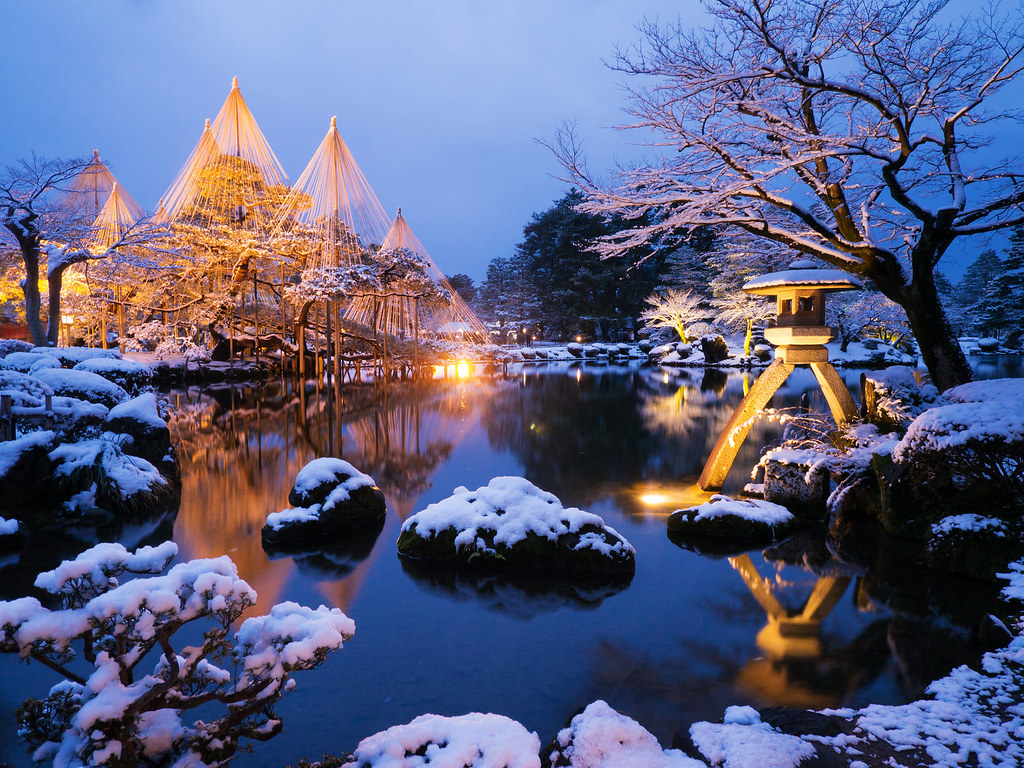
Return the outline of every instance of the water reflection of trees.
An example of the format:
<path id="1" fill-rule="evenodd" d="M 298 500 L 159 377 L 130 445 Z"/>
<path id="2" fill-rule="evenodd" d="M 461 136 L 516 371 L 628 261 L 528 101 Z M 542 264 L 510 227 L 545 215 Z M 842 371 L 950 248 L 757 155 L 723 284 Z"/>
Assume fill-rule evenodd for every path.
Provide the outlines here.
<path id="1" fill-rule="evenodd" d="M 528 479 L 578 505 L 588 504 L 613 490 L 619 494 L 618 502 L 628 511 L 642 511 L 641 503 L 621 490 L 648 481 L 677 481 L 698 476 L 722 428 L 743 395 L 743 374 L 712 370 L 683 370 L 643 369 L 607 375 L 578 368 L 567 375 L 525 373 L 495 393 L 482 420 L 492 446 L 511 451 L 522 464 Z M 766 421 L 753 429 L 754 438 L 746 442 L 736 466 L 754 466 L 761 446 L 778 435 L 779 427 Z"/>
<path id="2" fill-rule="evenodd" d="M 269 560 L 260 543 L 260 531 L 268 514 L 287 507 L 288 494 L 297 472 L 313 458 L 328 455 L 339 456 L 374 477 L 388 498 L 390 508 L 404 519 L 438 467 L 449 458 L 460 433 L 460 422 L 476 402 L 454 386 L 436 385 L 426 388 L 393 386 L 383 390 L 370 387 L 352 387 L 333 393 L 284 381 L 257 386 L 183 390 L 170 393 L 178 413 L 172 425 L 181 461 L 183 490 L 175 537 L 189 557 L 212 557 L 228 553 L 262 597 L 261 602 L 276 599 L 295 567 L 292 557 Z M 319 558 L 307 551 L 297 558 L 326 578 L 341 578 L 354 567 L 345 590 L 349 600 L 362 575 L 350 556 L 334 569 L 330 552 Z"/>

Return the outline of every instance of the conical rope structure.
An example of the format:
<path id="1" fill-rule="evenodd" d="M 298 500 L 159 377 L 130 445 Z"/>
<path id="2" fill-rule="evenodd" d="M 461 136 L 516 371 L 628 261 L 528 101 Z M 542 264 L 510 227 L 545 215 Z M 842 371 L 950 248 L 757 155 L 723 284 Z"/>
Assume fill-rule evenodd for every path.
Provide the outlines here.
<path id="1" fill-rule="evenodd" d="M 100 213 L 117 182 L 115 177 L 100 158 L 98 150 L 93 150 L 93 156 L 81 172 L 76 175 L 69 184 L 54 200 L 54 205 L 64 214 L 72 218 L 78 218 L 91 223 Z"/>
<path id="2" fill-rule="evenodd" d="M 120 240 L 123 235 L 145 215 L 145 211 L 116 181 L 107 200 L 94 222 L 94 243 L 103 248 L 108 248 Z"/>
<path id="3" fill-rule="evenodd" d="M 297 224 L 313 242 L 313 251 L 306 268 L 327 269 L 358 264 L 363 250 L 382 243 L 389 227 L 388 217 L 369 183 L 337 130 L 337 118 L 332 116 L 329 130 L 292 189 L 278 222 L 278 229 Z"/>
<path id="4" fill-rule="evenodd" d="M 387 299 L 383 304 L 374 296 L 355 297 L 346 309 L 345 318 L 358 324 L 380 328 L 391 334 L 403 334 L 419 328 L 432 334 L 457 338 L 476 337 L 480 340 L 488 338 L 486 328 L 462 298 L 455 292 L 409 225 L 399 208 L 395 218 L 381 245 L 380 254 L 407 252 L 412 254 L 425 276 L 442 290 L 427 294 L 412 287 L 395 291 L 398 295 Z M 419 302 L 414 296 L 418 293 L 424 293 Z"/>
<path id="5" fill-rule="evenodd" d="M 170 219 L 177 220 L 183 217 L 202 217 L 202 212 L 219 212 L 238 224 L 252 226 L 258 218 L 250 215 L 259 206 L 268 188 L 288 186 L 287 176 L 241 95 L 236 76 L 227 98 L 211 124 L 207 122 L 199 141 L 163 198 L 165 208 Z"/>

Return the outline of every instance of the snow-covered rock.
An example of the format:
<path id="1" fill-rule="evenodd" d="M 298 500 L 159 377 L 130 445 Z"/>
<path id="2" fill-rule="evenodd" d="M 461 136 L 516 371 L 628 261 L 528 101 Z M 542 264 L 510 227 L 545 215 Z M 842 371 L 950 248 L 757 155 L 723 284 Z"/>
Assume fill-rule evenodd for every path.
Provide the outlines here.
<path id="1" fill-rule="evenodd" d="M 666 521 L 671 538 L 685 543 L 692 540 L 719 539 L 735 540 L 744 545 L 752 541 L 765 542 L 774 540 L 789 531 L 797 521 L 794 515 L 783 506 L 766 501 L 754 499 L 734 499 L 726 495 L 715 494 L 707 503 L 673 512 Z"/>
<path id="2" fill-rule="evenodd" d="M 122 446 L 128 453 L 145 459 L 159 468 L 172 461 L 170 434 L 167 423 L 161 417 L 154 392 L 147 392 L 113 407 L 106 415 L 105 426 L 110 432 L 128 436 L 128 440 Z"/>
<path id="3" fill-rule="evenodd" d="M 381 523 L 386 513 L 385 497 L 373 479 L 342 459 L 326 457 L 312 460 L 299 472 L 289 495 L 289 501 L 296 507 L 269 514 L 262 532 L 263 542 L 271 544 L 348 534 Z"/>
<path id="4" fill-rule="evenodd" d="M 547 571 L 566 573 L 631 573 L 635 567 L 635 553 L 632 546 L 598 516 L 575 508 L 564 508 L 556 497 L 520 477 L 495 477 L 487 485 L 472 491 L 464 487 L 456 488 L 451 496 L 410 517 L 403 525 L 398 544 L 399 552 L 405 556 L 439 562 L 510 570 Z"/>
<path id="5" fill-rule="evenodd" d="M 125 453 L 118 443 L 105 437 L 60 445 L 49 453 L 49 457 L 55 463 L 54 477 L 66 501 L 65 506 L 69 513 L 98 507 L 110 511 L 130 511 L 162 494 L 168 490 L 168 482 L 154 465 L 142 458 Z"/>
<path id="6" fill-rule="evenodd" d="M 125 401 L 129 398 L 128 394 L 123 388 L 101 376 L 87 371 L 60 369 L 43 369 L 35 374 L 37 378 L 51 388 L 55 394 L 74 398 L 88 402 L 99 403 L 109 408 Z"/>
<path id="7" fill-rule="evenodd" d="M 153 374 L 149 366 L 135 361 L 102 357 L 87 359 L 75 365 L 73 370 L 82 370 L 97 374 L 123 388 L 131 395 L 135 395 L 152 382 Z"/>
<path id="8" fill-rule="evenodd" d="M 826 510 L 826 505 L 830 492 L 830 474 L 822 465 L 820 452 L 810 449 L 799 449 L 782 447 L 767 451 L 760 459 L 759 464 L 764 470 L 763 496 L 766 501 L 781 505 L 801 517 L 822 517 Z"/>
<path id="9" fill-rule="evenodd" d="M 540 742 L 538 737 L 519 723 L 504 716 L 493 714 L 470 713 L 455 718 L 429 714 L 421 715 L 407 724 L 395 726 L 362 740 L 353 752 L 354 768 L 419 768 L 427 766 L 470 768 L 540 768 Z"/>
<path id="10" fill-rule="evenodd" d="M 545 748 L 546 757 L 552 768 L 707 768 L 703 762 L 694 759 L 675 749 L 663 750 L 655 737 L 634 720 L 615 711 L 604 700 L 597 700 L 586 707 L 583 712 L 573 717 L 568 726 L 560 731 L 552 743 Z"/>

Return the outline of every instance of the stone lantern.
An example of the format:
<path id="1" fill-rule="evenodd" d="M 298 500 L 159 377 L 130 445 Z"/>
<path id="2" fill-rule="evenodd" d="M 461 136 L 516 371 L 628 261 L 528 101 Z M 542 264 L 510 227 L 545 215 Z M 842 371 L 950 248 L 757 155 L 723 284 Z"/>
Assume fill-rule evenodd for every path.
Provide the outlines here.
<path id="1" fill-rule="evenodd" d="M 760 376 L 738 406 L 719 438 L 698 480 L 698 486 L 707 491 L 720 490 L 742 443 L 759 413 L 797 365 L 808 365 L 815 375 L 837 424 L 847 423 L 858 415 L 857 407 L 844 383 L 828 360 L 826 344 L 833 336 L 832 329 L 825 325 L 825 295 L 829 292 L 862 288 L 861 282 L 842 271 L 831 269 L 818 269 L 814 262 L 802 260 L 792 263 L 788 269 L 753 278 L 742 287 L 748 293 L 777 297 L 777 326 L 765 329 L 765 338 L 777 347 L 775 361 Z"/>

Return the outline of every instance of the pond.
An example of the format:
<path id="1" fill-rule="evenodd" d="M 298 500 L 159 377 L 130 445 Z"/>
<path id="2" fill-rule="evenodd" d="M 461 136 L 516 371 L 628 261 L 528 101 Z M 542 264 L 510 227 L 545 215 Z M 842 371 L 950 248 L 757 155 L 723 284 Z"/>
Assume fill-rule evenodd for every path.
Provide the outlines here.
<path id="1" fill-rule="evenodd" d="M 296 675 L 297 688 L 280 704 L 285 733 L 239 757 L 239 764 L 280 768 L 301 758 L 352 749 L 361 738 L 428 712 L 451 715 L 477 711 L 507 714 L 548 741 L 576 710 L 599 698 L 639 721 L 667 747 L 679 741 L 694 720 L 719 718 L 727 705 L 826 707 L 903 702 L 919 696 L 928 681 L 979 654 L 970 640 L 992 590 L 970 581 L 939 580 L 910 569 L 881 573 L 836 562 L 815 536 L 766 553 L 755 551 L 732 557 L 703 556 L 674 545 L 666 536 L 665 517 L 689 499 L 705 458 L 750 381 L 743 372 L 562 366 L 516 368 L 509 376 L 440 380 L 425 385 L 348 389 L 337 402 L 320 391 L 281 380 L 250 387 L 171 391 L 183 484 L 180 509 L 174 514 L 118 532 L 127 547 L 174 537 L 183 559 L 229 554 L 259 595 L 256 614 L 283 600 L 339 607 L 356 622 L 356 635 L 321 668 Z M 400 561 L 394 546 L 402 520 L 464 485 L 473 489 L 500 475 L 521 475 L 570 504 L 600 515 L 635 546 L 638 566 L 631 583 L 573 584 L 438 572 Z M 285 508 L 290 484 L 304 463 L 321 455 L 338 455 L 374 477 L 388 498 L 388 517 L 380 536 L 325 550 L 267 556 L 258 534 L 267 514 Z M 0 670 L 0 764 L 29 765 L 13 727 L 14 711 L 26 695 L 42 695 L 57 679 L 44 668 L 1 657 Z M 34 573 L 89 545 L 68 533 L 68 541 L 51 541 L 0 571 L 0 591 L 5 598 L 27 594 Z M 781 427 L 768 421 L 754 428 L 730 475 L 727 491 L 741 488 L 763 445 L 779 437 Z M 797 370 L 773 401 L 775 408 L 795 408 L 807 392 L 812 409 L 827 409 L 810 372 Z M 775 600 L 789 611 L 792 631 L 785 638 L 771 628 L 767 613 Z M 859 372 L 843 374 L 856 392 Z"/>

